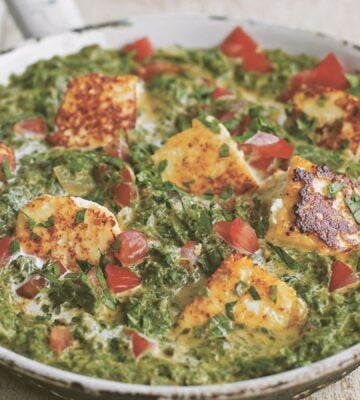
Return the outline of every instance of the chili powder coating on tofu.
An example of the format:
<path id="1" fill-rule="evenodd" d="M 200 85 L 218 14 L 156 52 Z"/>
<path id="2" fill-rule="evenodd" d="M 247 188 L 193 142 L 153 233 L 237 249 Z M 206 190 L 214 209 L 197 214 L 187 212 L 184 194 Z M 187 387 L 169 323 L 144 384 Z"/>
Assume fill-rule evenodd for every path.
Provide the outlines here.
<path id="1" fill-rule="evenodd" d="M 137 76 L 107 76 L 100 74 L 94 73 L 75 78 L 70 81 L 62 103 L 56 117 L 57 132 L 48 136 L 48 140 L 54 145 L 72 148 L 94 148 L 111 144 L 120 129 L 129 129 L 134 128 L 136 120 L 136 90 Z"/>
<path id="2" fill-rule="evenodd" d="M 281 50 L 265 49 L 239 25 L 213 48 L 181 48 L 157 49 L 146 36 L 113 50 L 94 45 L 83 48 L 78 53 L 41 60 L 27 67 L 23 74 L 10 76 L 8 86 L 0 86 L 0 346 L 32 359 L 68 371 L 107 380 L 149 385 L 195 385 L 220 384 L 261 377 L 305 366 L 353 346 L 360 342 L 360 255 L 359 122 L 360 74 L 345 70 L 334 53 L 328 55 L 321 61 L 306 55 L 290 55 Z"/>

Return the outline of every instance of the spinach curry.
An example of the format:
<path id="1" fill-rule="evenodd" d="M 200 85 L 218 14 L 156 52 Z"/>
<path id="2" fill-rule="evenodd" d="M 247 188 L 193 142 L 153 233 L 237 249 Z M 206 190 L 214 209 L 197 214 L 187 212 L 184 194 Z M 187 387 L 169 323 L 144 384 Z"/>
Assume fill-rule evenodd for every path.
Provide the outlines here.
<path id="1" fill-rule="evenodd" d="M 217 48 L 189 50 L 177 47 L 155 51 L 147 39 L 141 39 L 119 51 L 90 46 L 75 54 L 37 62 L 0 88 L 0 308 L 0 344 L 27 357 L 74 372 L 107 379 L 148 384 L 196 385 L 236 381 L 280 372 L 317 361 L 360 342 L 360 295 L 357 275 L 360 269 L 359 192 L 360 75 L 353 72 L 345 75 L 334 54 L 321 61 L 305 55 L 290 55 L 280 50 L 261 50 L 239 27 Z M 101 101 L 86 108 L 91 96 L 116 81 L 125 91 L 113 91 L 111 109 L 123 113 L 118 118 L 106 113 L 106 123 L 97 118 L 102 135 L 114 120 L 116 132 L 105 145 L 72 145 L 80 135 L 71 106 L 78 107 L 86 125 L 102 107 Z M 189 154 L 178 160 L 181 152 L 197 152 L 204 134 L 206 147 L 194 164 Z M 136 102 L 123 103 L 137 75 Z M 228 160 L 224 174 L 217 180 L 208 174 L 216 171 Z M 293 216 L 292 226 L 285 233 L 284 210 Z M 321 194 L 308 189 L 317 178 L 322 184 Z M 325 226 L 316 220 L 332 219 L 336 212 L 338 224 Z M 219 159 L 209 166 L 202 163 L 215 152 Z M 296 190 L 299 202 L 290 205 L 287 198 Z M 99 212 L 103 217 L 103 226 L 96 225 Z M 64 263 L 63 250 L 70 255 Z"/>

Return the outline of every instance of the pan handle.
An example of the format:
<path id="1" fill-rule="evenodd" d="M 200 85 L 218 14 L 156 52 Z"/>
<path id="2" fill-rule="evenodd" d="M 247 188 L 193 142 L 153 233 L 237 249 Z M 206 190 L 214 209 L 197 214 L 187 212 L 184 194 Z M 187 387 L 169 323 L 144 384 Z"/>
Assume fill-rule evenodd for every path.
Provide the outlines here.
<path id="1" fill-rule="evenodd" d="M 42 37 L 62 32 L 83 26 L 84 22 L 74 0 L 5 0 L 9 10 L 15 21 L 25 38 L 36 37 Z"/>

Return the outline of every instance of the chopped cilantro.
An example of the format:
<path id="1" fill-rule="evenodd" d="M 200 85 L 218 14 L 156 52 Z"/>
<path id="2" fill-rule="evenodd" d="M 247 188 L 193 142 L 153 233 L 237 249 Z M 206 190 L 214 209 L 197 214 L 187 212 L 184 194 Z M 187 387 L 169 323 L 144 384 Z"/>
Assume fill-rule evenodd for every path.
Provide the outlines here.
<path id="1" fill-rule="evenodd" d="M 196 181 L 194 180 L 188 180 L 190 181 L 186 181 L 182 182 L 183 186 L 187 187 L 185 188 L 190 188 L 191 184 L 192 184 Z"/>
<path id="2" fill-rule="evenodd" d="M 101 302 L 107 307 L 111 310 L 115 311 L 116 309 L 116 302 L 111 295 L 107 286 L 106 280 L 103 272 L 101 268 L 97 268 L 96 273 L 97 278 L 99 282 L 101 288 L 103 292 L 103 294 L 101 298 Z"/>
<path id="3" fill-rule="evenodd" d="M 218 119 L 212 117 L 209 121 L 206 115 L 200 115 L 199 117 L 198 115 L 198 120 L 204 125 L 208 128 L 215 133 L 220 133 L 220 121 L 216 120 Z"/>
<path id="4" fill-rule="evenodd" d="M 77 212 L 75 216 L 75 224 L 77 225 L 84 222 L 85 217 L 86 209 L 82 209 L 78 211 Z"/>
<path id="5" fill-rule="evenodd" d="M 220 197 L 223 200 L 227 200 L 234 195 L 234 191 L 232 187 L 229 185 L 221 192 Z"/>
<path id="6" fill-rule="evenodd" d="M 251 285 L 248 289 L 249 292 L 251 296 L 254 300 L 261 300 L 261 298 L 257 290 L 254 286 Z"/>
<path id="7" fill-rule="evenodd" d="M 272 302 L 276 304 L 277 300 L 277 290 L 278 290 L 277 286 L 273 285 L 271 286 L 270 287 L 270 297 L 272 301 Z"/>
<path id="8" fill-rule="evenodd" d="M 54 226 L 54 217 L 52 216 L 50 216 L 47 220 L 42 223 L 37 224 L 37 226 L 47 228 Z"/>
<path id="9" fill-rule="evenodd" d="M 10 169 L 9 161 L 7 159 L 2 162 L 2 168 L 4 176 L 6 180 L 6 181 L 10 180 L 13 176 Z"/>
<path id="10" fill-rule="evenodd" d="M 199 230 L 203 233 L 210 233 L 212 229 L 211 218 L 209 212 L 206 210 L 202 210 L 199 217 L 198 224 Z"/>
<path id="11" fill-rule="evenodd" d="M 328 187 L 328 191 L 327 193 L 329 198 L 334 198 L 336 193 L 342 190 L 343 186 L 343 184 L 342 183 L 338 181 L 333 181 Z"/>
<path id="12" fill-rule="evenodd" d="M 353 216 L 355 220 L 359 225 L 360 223 L 360 195 L 354 195 L 353 197 L 347 196 L 345 199 L 345 201 Z"/>
<path id="13" fill-rule="evenodd" d="M 234 311 L 235 306 L 237 303 L 237 301 L 232 302 L 225 304 L 226 314 L 229 319 L 233 321 L 235 320 Z"/>
<path id="14" fill-rule="evenodd" d="M 220 146 L 219 151 L 219 156 L 223 158 L 224 157 L 228 157 L 229 155 L 230 150 L 228 145 L 225 143 L 224 143 Z"/>
<path id="15" fill-rule="evenodd" d="M 20 250 L 20 244 L 18 239 L 15 239 L 10 243 L 9 248 L 10 254 L 12 255 L 16 253 Z"/>
<path id="16" fill-rule="evenodd" d="M 165 158 L 164 160 L 161 160 L 158 165 L 158 172 L 161 174 L 166 168 L 168 164 L 168 162 Z"/>
<path id="17" fill-rule="evenodd" d="M 85 273 L 89 272 L 92 268 L 92 265 L 86 261 L 84 260 L 76 260 L 76 262 L 82 271 Z"/>
<path id="18" fill-rule="evenodd" d="M 117 252 L 120 248 L 121 240 L 120 242 L 120 237 L 117 237 L 110 247 L 112 251 Z"/>
<path id="19" fill-rule="evenodd" d="M 245 290 L 248 286 L 245 282 L 241 281 L 240 281 L 236 284 L 235 289 L 236 294 L 239 296 L 239 297 L 244 294 L 244 288 Z"/>

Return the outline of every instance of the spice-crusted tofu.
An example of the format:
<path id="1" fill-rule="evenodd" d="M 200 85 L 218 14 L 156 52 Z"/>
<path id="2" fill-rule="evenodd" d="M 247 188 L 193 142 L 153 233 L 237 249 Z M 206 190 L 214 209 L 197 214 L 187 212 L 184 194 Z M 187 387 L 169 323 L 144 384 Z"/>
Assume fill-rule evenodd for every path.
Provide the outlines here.
<path id="1" fill-rule="evenodd" d="M 221 193 L 229 184 L 237 195 L 258 186 L 257 180 L 244 159 L 242 151 L 238 150 L 236 143 L 232 140 L 229 133 L 223 125 L 218 124 L 219 133 L 215 132 L 206 126 L 198 120 L 193 120 L 192 127 L 171 137 L 163 147 L 156 151 L 153 157 L 155 163 L 158 167 L 161 162 L 167 162 L 162 174 L 163 180 L 171 181 L 188 192 L 199 195 L 211 190 L 215 195 Z"/>
<path id="2" fill-rule="evenodd" d="M 317 87 L 300 90 L 295 94 L 292 101 L 295 118 L 302 113 L 316 122 L 314 124 L 315 138 L 316 143 L 332 149 L 336 149 L 344 145 L 348 144 L 351 151 L 354 155 L 359 154 L 360 144 L 360 99 L 357 98 L 343 91 L 329 88 Z"/>
<path id="3" fill-rule="evenodd" d="M 315 251 L 325 254 L 335 255 L 342 252 L 351 252 L 360 248 L 360 225 L 356 222 L 355 209 L 351 212 L 350 205 L 360 193 L 360 185 L 352 182 L 347 176 L 333 174 L 326 166 L 315 165 L 297 155 L 291 160 L 286 182 L 280 198 L 274 199 L 270 212 L 269 227 L 265 239 L 275 245 L 293 247 L 305 251 Z"/>
<path id="4" fill-rule="evenodd" d="M 21 248 L 24 252 L 46 259 L 51 259 L 63 262 L 65 266 L 72 270 L 77 270 L 78 266 L 76 260 L 85 261 L 93 265 L 98 265 L 101 253 L 106 253 L 120 231 L 116 218 L 110 211 L 96 203 L 74 197 L 44 195 L 34 199 L 24 206 L 17 218 L 16 235 L 20 242 Z"/>
<path id="5" fill-rule="evenodd" d="M 135 127 L 136 117 L 136 92 L 137 76 L 107 76 L 100 74 L 94 73 L 77 77 L 70 81 L 61 106 L 56 117 L 56 123 L 57 131 L 53 134 L 48 136 L 48 140 L 55 145 L 73 148 L 93 148 L 105 146 L 112 142 L 120 129 L 129 129 Z"/>
<path id="6" fill-rule="evenodd" d="M 245 324 L 250 329 L 261 327 L 274 331 L 282 331 L 294 327 L 301 327 L 305 322 L 307 315 L 307 306 L 296 294 L 295 290 L 265 269 L 257 265 L 248 257 L 237 254 L 231 254 L 210 278 L 207 283 L 208 295 L 203 297 L 196 297 L 185 309 L 180 317 L 179 326 L 181 330 L 202 325 L 211 318 L 221 313 L 226 314 L 237 323 Z M 232 315 L 228 315 L 230 307 Z"/>

